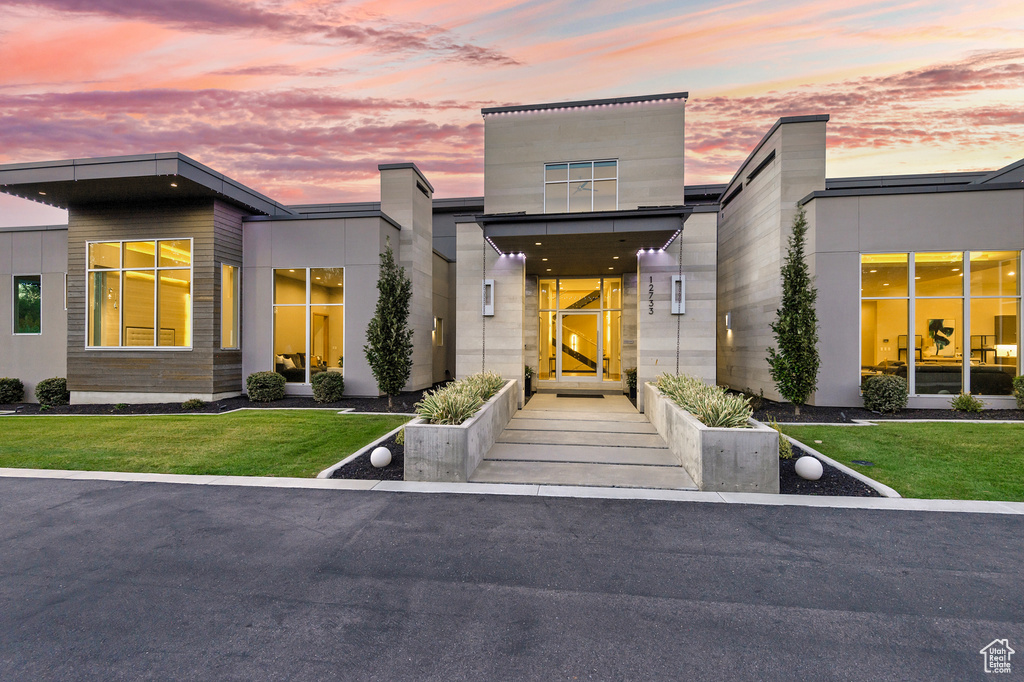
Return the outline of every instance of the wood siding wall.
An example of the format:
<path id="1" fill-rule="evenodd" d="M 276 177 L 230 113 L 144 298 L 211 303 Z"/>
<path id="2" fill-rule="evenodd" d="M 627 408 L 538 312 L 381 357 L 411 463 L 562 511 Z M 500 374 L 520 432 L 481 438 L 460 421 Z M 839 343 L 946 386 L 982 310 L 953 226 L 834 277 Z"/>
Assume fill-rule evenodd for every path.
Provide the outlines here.
<path id="1" fill-rule="evenodd" d="M 117 204 L 74 208 L 69 213 L 68 248 L 68 332 L 67 376 L 69 389 L 73 391 L 96 391 L 210 394 L 241 390 L 241 352 L 220 350 L 220 262 L 241 265 L 241 212 L 218 201 L 202 201 L 136 205 Z M 148 240 L 193 238 L 193 306 L 192 351 L 86 349 L 86 242 L 109 240 Z"/>

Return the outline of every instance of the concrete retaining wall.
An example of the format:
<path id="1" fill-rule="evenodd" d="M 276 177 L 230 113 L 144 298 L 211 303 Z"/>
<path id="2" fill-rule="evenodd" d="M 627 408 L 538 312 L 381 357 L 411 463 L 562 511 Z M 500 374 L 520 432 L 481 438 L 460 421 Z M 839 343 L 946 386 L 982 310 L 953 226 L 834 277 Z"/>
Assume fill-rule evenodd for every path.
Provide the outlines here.
<path id="1" fill-rule="evenodd" d="M 405 426 L 404 474 L 406 481 L 467 482 L 484 455 L 488 452 L 518 409 L 520 391 L 519 383 L 512 379 L 471 418 L 458 426 L 426 424 L 420 418 Z"/>
<path id="2" fill-rule="evenodd" d="M 707 427 L 664 395 L 651 383 L 644 383 L 645 414 L 702 491 L 779 493 L 778 432 L 750 420 L 751 428 L 745 429 Z"/>

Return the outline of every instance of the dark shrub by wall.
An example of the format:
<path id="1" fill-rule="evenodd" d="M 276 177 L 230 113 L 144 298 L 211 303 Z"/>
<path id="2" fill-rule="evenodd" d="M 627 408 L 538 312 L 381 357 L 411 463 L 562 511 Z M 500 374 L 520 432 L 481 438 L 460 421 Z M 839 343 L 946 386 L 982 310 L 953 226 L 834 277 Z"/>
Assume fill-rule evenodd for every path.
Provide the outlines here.
<path id="1" fill-rule="evenodd" d="M 893 375 L 879 375 L 868 377 L 863 385 L 863 399 L 865 408 L 874 411 L 882 413 L 894 413 L 906 407 L 908 400 L 908 385 L 905 378 Z"/>
<path id="2" fill-rule="evenodd" d="M 284 376 L 276 372 L 262 371 L 250 374 L 246 382 L 248 398 L 254 402 L 268 402 L 283 399 L 285 395 L 285 388 L 286 380 Z"/>
<path id="3" fill-rule="evenodd" d="M 70 394 L 67 388 L 67 383 L 65 377 L 56 377 L 43 380 L 37 383 L 35 391 L 35 396 L 40 404 L 51 406 L 65 405 L 69 404 Z"/>
<path id="4" fill-rule="evenodd" d="M 0 379 L 0 404 L 8 404 L 21 402 L 24 396 L 24 385 L 20 379 L 4 377 Z"/>
<path id="5" fill-rule="evenodd" d="M 321 372 L 312 376 L 311 381 L 314 400 L 321 403 L 336 402 L 342 399 L 344 391 L 344 382 L 342 374 L 337 372 Z"/>

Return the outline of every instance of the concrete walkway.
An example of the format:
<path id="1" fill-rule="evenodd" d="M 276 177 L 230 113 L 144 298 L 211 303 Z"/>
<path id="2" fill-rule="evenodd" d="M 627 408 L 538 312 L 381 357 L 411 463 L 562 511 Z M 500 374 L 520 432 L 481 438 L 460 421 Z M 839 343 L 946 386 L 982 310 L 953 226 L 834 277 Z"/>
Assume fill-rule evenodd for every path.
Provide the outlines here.
<path id="1" fill-rule="evenodd" d="M 503 483 L 697 490 L 694 481 L 677 462 L 664 441 L 645 417 L 623 395 L 606 395 L 599 397 L 558 397 L 553 394 L 536 394 L 514 417 L 471 477 L 472 483 Z"/>

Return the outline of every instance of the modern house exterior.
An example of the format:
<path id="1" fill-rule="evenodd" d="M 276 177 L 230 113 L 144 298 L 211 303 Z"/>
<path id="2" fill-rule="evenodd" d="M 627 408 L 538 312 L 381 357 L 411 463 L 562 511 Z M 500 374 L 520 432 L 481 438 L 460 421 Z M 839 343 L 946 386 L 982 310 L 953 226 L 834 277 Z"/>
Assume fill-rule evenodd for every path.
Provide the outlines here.
<path id="1" fill-rule="evenodd" d="M 68 226 L 0 228 L 0 312 L 13 322 L 0 357 L 0 375 L 20 377 L 29 389 L 48 376 L 67 376 L 73 402 L 159 402 L 238 395 L 251 371 L 274 370 L 285 375 L 289 394 L 309 394 L 311 376 L 324 371 L 343 372 L 348 396 L 376 395 L 377 390 L 362 351 L 364 332 L 375 307 L 379 257 L 389 242 L 413 283 L 414 368 L 407 390 L 486 369 L 520 380 L 529 365 L 541 390 L 622 391 L 626 369 L 636 367 L 641 382 L 676 371 L 778 399 L 765 359 L 780 294 L 779 270 L 795 213 L 805 209 L 809 224 L 808 260 L 817 279 L 822 369 L 812 404 L 856 406 L 863 377 L 885 372 L 908 377 L 912 406 L 948 405 L 949 395 L 968 389 L 997 406 L 1012 406 L 1010 383 L 1020 370 L 1021 294 L 1018 275 L 1024 242 L 1024 160 L 993 172 L 839 178 L 826 177 L 826 115 L 780 118 L 726 184 L 685 184 L 685 92 L 656 95 L 483 109 L 485 196 L 435 199 L 433 186 L 414 163 L 380 165 L 380 202 L 285 206 L 178 153 L 0 165 L 0 191 L 69 209 Z"/>

